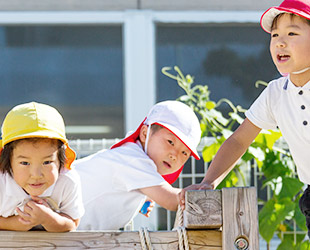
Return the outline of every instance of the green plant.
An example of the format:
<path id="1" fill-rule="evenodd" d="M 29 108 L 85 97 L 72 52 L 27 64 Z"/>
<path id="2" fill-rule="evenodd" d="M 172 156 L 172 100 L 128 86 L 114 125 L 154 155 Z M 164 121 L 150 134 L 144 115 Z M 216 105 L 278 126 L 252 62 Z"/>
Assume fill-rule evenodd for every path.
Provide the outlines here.
<path id="1" fill-rule="evenodd" d="M 306 229 L 305 220 L 298 207 L 298 202 L 301 195 L 303 184 L 296 178 L 295 171 L 295 165 L 288 150 L 285 148 L 284 143 L 278 143 L 282 140 L 280 131 L 263 131 L 259 134 L 235 167 L 226 177 L 217 188 L 228 187 L 245 184 L 245 178 L 239 168 L 247 162 L 255 163 L 262 175 L 261 180 L 263 184 L 262 188 L 268 188 L 272 196 L 267 200 L 261 200 L 263 206 L 259 212 L 259 229 L 261 237 L 267 242 L 267 246 L 276 232 L 282 243 L 278 246 L 277 250 L 297 250 L 310 249 L 310 242 L 304 241 Z M 193 85 L 195 78 L 189 75 L 184 76 L 180 69 L 175 66 L 175 75 L 169 72 L 171 68 L 165 66 L 162 70 L 163 74 L 177 81 L 178 85 L 185 91 L 185 95 L 177 98 L 191 107 L 199 117 L 202 131 L 202 137 L 213 137 L 212 142 L 203 148 L 202 152 L 203 160 L 210 163 L 223 142 L 232 134 L 235 126 L 243 122 L 242 114 L 246 111 L 240 106 L 235 106 L 232 102 L 227 99 L 222 99 L 216 102 L 210 99 L 210 92 L 207 85 Z M 226 105 L 230 106 L 231 111 L 225 117 L 218 109 L 220 105 Z M 294 230 L 294 220 L 296 223 L 297 230 L 302 231 L 298 236 L 287 233 Z M 258 81 L 256 85 L 260 84 L 267 85 L 264 81 Z"/>

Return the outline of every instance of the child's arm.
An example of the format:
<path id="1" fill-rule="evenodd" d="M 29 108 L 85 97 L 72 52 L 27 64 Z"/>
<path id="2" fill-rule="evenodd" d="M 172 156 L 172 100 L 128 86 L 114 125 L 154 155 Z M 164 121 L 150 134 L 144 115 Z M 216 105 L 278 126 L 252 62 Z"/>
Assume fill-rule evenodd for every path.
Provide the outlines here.
<path id="1" fill-rule="evenodd" d="M 189 190 L 200 189 L 212 189 L 216 187 L 225 177 L 233 168 L 242 155 L 246 152 L 247 149 L 262 129 L 256 126 L 246 118 L 236 131 L 224 142 L 213 159 L 203 180 L 200 184 L 191 185 L 182 190 L 180 194 L 180 203 L 183 209 L 185 201 L 185 191 Z"/>
<path id="2" fill-rule="evenodd" d="M 178 196 L 181 191 L 181 189 L 172 187 L 170 184 L 166 183 L 163 184 L 158 186 L 154 186 L 143 188 L 140 189 L 140 191 L 158 204 L 164 208 L 172 211 L 176 211 L 179 203 L 179 199 Z"/>
<path id="3" fill-rule="evenodd" d="M 30 224 L 26 225 L 20 222 L 20 216 L 16 215 L 12 215 L 14 216 L 6 217 L 1 217 L 0 215 L 0 230 L 20 231 L 29 231 L 33 226 L 37 226 Z"/>
<path id="4" fill-rule="evenodd" d="M 246 118 L 242 124 L 239 127 L 223 144 L 212 161 L 204 179 L 203 178 L 202 184 L 210 185 L 214 188 L 218 185 L 233 168 L 237 162 L 246 151 L 258 134 L 260 133 L 261 129 L 256 126 Z"/>
<path id="5" fill-rule="evenodd" d="M 74 220 L 69 216 L 65 214 L 59 213 L 54 212 L 43 199 L 32 197 L 34 201 L 29 201 L 24 208 L 24 212 L 18 209 L 17 211 L 20 217 L 20 222 L 26 225 L 32 224 L 38 225 L 42 225 L 46 231 L 53 232 L 63 232 L 75 230 L 78 227 L 79 219 Z"/>

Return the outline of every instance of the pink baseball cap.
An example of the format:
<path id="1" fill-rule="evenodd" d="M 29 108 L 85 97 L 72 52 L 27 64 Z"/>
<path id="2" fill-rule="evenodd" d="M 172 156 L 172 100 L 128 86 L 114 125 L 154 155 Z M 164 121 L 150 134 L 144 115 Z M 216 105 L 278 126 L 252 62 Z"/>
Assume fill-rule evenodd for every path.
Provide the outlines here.
<path id="1" fill-rule="evenodd" d="M 292 13 L 310 20 L 310 0 L 285 0 L 278 6 L 280 7 L 272 7 L 265 11 L 261 18 L 260 22 L 261 26 L 266 32 L 271 33 L 271 28 L 274 18 L 278 15 L 282 13 Z"/>
<path id="2" fill-rule="evenodd" d="M 135 142 L 139 138 L 140 130 L 143 125 L 151 125 L 156 124 L 161 126 L 165 128 L 175 135 L 191 152 L 191 156 L 198 160 L 200 159 L 197 149 L 201 136 L 201 132 L 199 120 L 191 108 L 187 105 L 181 102 L 177 101 L 164 101 L 158 103 L 152 107 L 149 113 L 136 130 L 128 136 L 119 142 L 113 145 L 111 148 L 112 149 L 120 146 L 127 142 Z M 179 170 L 173 173 L 169 174 L 163 176 L 167 182 L 172 183 L 177 179 L 183 168 L 183 165 Z"/>

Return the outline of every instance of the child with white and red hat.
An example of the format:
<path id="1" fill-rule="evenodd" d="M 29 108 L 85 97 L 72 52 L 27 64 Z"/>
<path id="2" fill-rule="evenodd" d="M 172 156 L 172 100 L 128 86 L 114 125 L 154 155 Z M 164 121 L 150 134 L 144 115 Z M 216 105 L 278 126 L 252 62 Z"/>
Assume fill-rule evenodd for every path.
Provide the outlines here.
<path id="1" fill-rule="evenodd" d="M 297 172 L 300 180 L 310 186 L 310 156 L 309 152 L 310 146 L 310 38 L 310 0 L 284 0 L 279 7 L 271 7 L 261 17 L 261 25 L 264 30 L 271 34 L 270 51 L 273 61 L 279 71 L 284 77 L 271 81 L 265 89 L 245 114 L 246 118 L 236 131 L 224 142 L 210 165 L 205 177 L 201 183 L 187 187 L 181 194 L 181 206 L 184 207 L 184 191 L 192 189 L 204 189 L 215 188 L 233 167 L 262 129 L 275 129 L 278 127 L 287 143 L 297 168 Z M 308 229 L 310 228 L 310 189 L 309 186 L 300 200 L 300 207 L 306 218 Z"/>
<path id="2" fill-rule="evenodd" d="M 164 101 L 153 106 L 148 115 L 135 132 L 116 144 L 111 149 L 100 151 L 83 159 L 77 160 L 74 164 L 81 178 L 83 197 L 83 202 L 86 212 L 78 229 L 83 230 L 113 230 L 123 228 L 139 212 L 147 197 L 167 209 L 176 211 L 179 202 L 178 195 L 181 190 L 170 185 L 177 179 L 186 161 L 192 156 L 196 159 L 200 158 L 197 152 L 197 147 L 200 141 L 201 133 L 199 121 L 190 107 L 178 101 Z"/>

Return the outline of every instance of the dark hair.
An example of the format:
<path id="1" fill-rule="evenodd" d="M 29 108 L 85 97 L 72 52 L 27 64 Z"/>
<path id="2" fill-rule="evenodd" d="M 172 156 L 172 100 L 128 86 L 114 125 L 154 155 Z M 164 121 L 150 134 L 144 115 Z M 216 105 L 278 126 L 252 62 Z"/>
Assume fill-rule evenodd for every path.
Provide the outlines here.
<path id="1" fill-rule="evenodd" d="M 151 133 L 154 134 L 159 131 L 159 130 L 163 128 L 163 127 L 157 124 L 152 124 L 151 127 Z"/>
<path id="2" fill-rule="evenodd" d="M 21 139 L 14 141 L 11 142 L 5 145 L 1 153 L 0 160 L 0 172 L 4 173 L 8 173 L 11 176 L 13 176 L 11 164 L 11 159 L 13 151 L 17 144 L 22 141 L 26 140 L 31 142 L 35 144 L 37 142 L 41 140 L 51 140 L 53 143 L 58 144 L 58 155 L 57 153 L 58 159 L 60 164 L 59 171 L 64 167 L 66 160 L 65 150 L 65 146 L 63 142 L 57 139 L 41 138 L 27 138 L 25 139 Z"/>
<path id="3" fill-rule="evenodd" d="M 275 29 L 276 27 L 277 29 L 277 25 L 278 21 L 280 18 L 281 17 L 285 14 L 289 14 L 292 20 L 295 17 L 300 17 L 304 19 L 305 19 L 305 20 L 308 24 L 309 26 L 310 24 L 310 20 L 302 17 L 293 13 L 291 13 L 283 12 L 285 13 L 281 13 L 275 17 L 273 21 L 271 26 L 271 30 Z"/>

